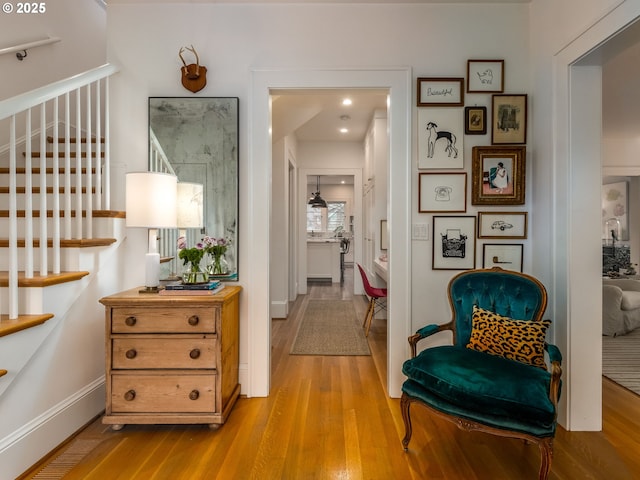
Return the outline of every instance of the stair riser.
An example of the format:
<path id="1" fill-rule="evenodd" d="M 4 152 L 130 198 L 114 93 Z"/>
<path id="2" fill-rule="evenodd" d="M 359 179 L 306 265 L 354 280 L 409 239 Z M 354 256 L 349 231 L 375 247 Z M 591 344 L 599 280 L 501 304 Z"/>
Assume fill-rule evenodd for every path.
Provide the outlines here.
<path id="1" fill-rule="evenodd" d="M 80 270 L 79 265 L 79 255 L 78 248 L 66 248 L 61 250 L 60 267 L 61 271 L 76 271 Z M 8 248 L 4 248 L 0 247 L 0 270 L 4 271 L 8 271 L 9 267 L 9 261 Z M 25 271 L 25 248 L 18 248 L 18 271 Z M 36 248 L 34 251 L 33 267 L 35 275 L 40 272 L 40 249 Z M 47 271 L 53 271 L 53 261 L 52 248 L 47 249 L 48 266 Z"/>
<path id="2" fill-rule="evenodd" d="M 41 197 L 38 193 L 32 196 L 32 202 L 31 206 L 32 210 L 39 210 L 40 207 Z M 0 195 L 0 210 L 9 210 L 9 200 L 8 195 Z M 24 195 L 19 195 L 16 200 L 18 210 L 22 210 L 26 209 L 26 199 Z M 46 194 L 46 201 L 47 209 L 52 209 L 54 198 L 53 194 Z M 60 195 L 59 198 L 60 209 L 63 210 L 65 206 L 67 196 Z M 77 198 L 77 194 L 71 194 L 70 196 L 72 210 L 75 209 Z M 82 203 L 86 203 L 86 194 L 82 194 Z M 96 198 L 94 196 L 93 201 L 95 207 Z"/>
<path id="3" fill-rule="evenodd" d="M 84 238 L 121 238 L 125 232 L 125 220 L 120 218 L 116 219 L 106 218 L 92 218 L 93 234 L 88 236 L 86 233 L 87 225 L 86 218 L 83 218 L 83 228 L 85 232 Z M 18 238 L 24 238 L 25 224 L 25 218 L 17 218 Z M 7 235 L 9 230 L 9 218 L 0 218 L 0 230 Z M 40 218 L 34 219 L 33 232 L 34 238 L 38 238 L 40 230 L 39 226 Z M 47 231 L 50 237 L 52 230 L 53 221 L 50 217 L 47 221 Z M 72 218 L 72 236 L 75 237 L 75 218 Z M 65 219 L 61 217 L 61 231 L 63 232 Z M 64 232 L 60 236 L 64 237 Z"/>

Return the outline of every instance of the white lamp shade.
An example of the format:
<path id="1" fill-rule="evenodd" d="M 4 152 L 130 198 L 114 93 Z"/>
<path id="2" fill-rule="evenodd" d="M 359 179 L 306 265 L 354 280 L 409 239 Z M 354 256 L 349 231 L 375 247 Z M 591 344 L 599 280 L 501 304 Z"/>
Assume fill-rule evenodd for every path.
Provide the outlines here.
<path id="1" fill-rule="evenodd" d="M 204 208 L 203 204 L 204 188 L 202 184 L 183 182 L 177 182 L 177 226 L 182 229 L 191 228 L 202 228 L 204 225 Z"/>
<path id="2" fill-rule="evenodd" d="M 127 227 L 164 228 L 177 228 L 177 177 L 169 174 L 156 172 L 132 172 L 126 174 L 126 190 L 125 194 L 126 222 Z"/>

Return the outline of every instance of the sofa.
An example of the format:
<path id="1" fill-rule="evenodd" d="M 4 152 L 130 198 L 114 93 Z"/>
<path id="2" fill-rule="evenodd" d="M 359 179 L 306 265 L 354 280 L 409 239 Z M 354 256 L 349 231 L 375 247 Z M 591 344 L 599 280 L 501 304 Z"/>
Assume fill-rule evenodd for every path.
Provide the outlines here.
<path id="1" fill-rule="evenodd" d="M 602 319 L 603 323 L 603 335 L 612 336 L 624 335 L 635 329 L 640 327 L 640 280 L 632 279 L 603 279 Z"/>

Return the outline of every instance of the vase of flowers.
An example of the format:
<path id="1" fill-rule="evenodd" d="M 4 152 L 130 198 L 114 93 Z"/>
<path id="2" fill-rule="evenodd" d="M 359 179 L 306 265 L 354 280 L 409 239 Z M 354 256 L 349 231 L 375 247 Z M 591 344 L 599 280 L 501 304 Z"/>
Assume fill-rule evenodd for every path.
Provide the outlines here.
<path id="1" fill-rule="evenodd" d="M 207 254 L 211 257 L 211 261 L 207 267 L 207 272 L 211 275 L 225 275 L 229 273 L 228 263 L 225 258 L 225 254 L 230 244 L 230 240 L 223 238 L 218 238 L 206 236 L 203 238 L 204 248 Z"/>
<path id="2" fill-rule="evenodd" d="M 194 247 L 187 248 L 186 238 L 183 235 L 178 238 L 177 246 L 179 251 L 178 257 L 183 260 L 183 264 L 186 268 L 182 276 L 182 282 L 186 284 L 190 284 L 207 283 L 209 280 L 209 274 L 201 269 L 200 263 L 205 253 L 205 248 L 203 243 L 199 243 Z"/>

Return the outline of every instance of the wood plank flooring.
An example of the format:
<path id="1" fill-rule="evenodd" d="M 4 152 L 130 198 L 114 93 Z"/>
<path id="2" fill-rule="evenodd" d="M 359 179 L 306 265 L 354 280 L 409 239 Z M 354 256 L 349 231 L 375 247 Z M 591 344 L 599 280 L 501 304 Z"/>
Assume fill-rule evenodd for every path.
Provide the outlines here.
<path id="1" fill-rule="evenodd" d="M 115 433 L 97 420 L 21 478 L 110 479 L 293 479 L 370 479 L 375 480 L 448 479 L 537 479 L 540 456 L 537 446 L 476 432 L 468 433 L 418 407 L 413 409 L 414 433 L 408 453 L 403 451 L 400 443 L 404 433 L 398 399 L 388 399 L 384 387 L 386 375 L 386 321 L 374 319 L 369 337 L 373 356 L 351 357 L 312 357 L 288 355 L 302 310 L 308 298 L 352 299 L 359 317 L 364 318 L 366 303 L 364 298 L 350 295 L 353 272 L 348 268 L 343 290 L 339 285 L 313 284 L 307 296 L 299 297 L 286 320 L 274 320 L 272 324 L 272 389 L 269 398 L 240 398 L 227 423 L 215 432 L 204 426 L 143 426 L 130 425 Z M 604 428 L 602 432 L 568 432 L 559 427 L 550 479 L 640 479 L 640 397 L 604 379 Z M 94 441 L 95 447 L 72 465 L 55 461 L 78 442 Z"/>

